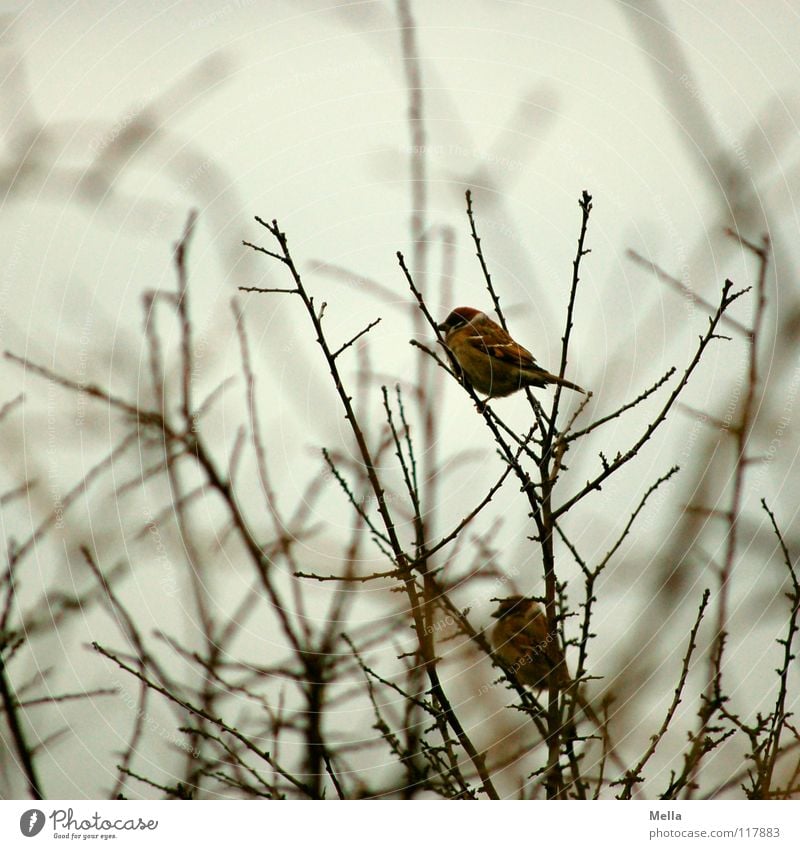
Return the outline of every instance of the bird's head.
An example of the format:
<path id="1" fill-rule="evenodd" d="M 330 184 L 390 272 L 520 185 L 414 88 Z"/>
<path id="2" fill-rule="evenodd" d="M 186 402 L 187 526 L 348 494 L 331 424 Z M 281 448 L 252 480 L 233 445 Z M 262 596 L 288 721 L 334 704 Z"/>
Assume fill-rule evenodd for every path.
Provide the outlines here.
<path id="1" fill-rule="evenodd" d="M 446 334 L 458 328 L 466 325 L 472 322 L 480 313 L 480 311 L 470 307 L 459 307 L 450 312 L 445 321 L 437 326 L 440 331 Z"/>
<path id="2" fill-rule="evenodd" d="M 527 613 L 531 608 L 536 606 L 536 602 L 532 599 L 518 595 L 514 595 L 504 599 L 496 599 L 499 603 L 497 610 L 492 614 L 492 618 L 501 619 L 509 615 L 517 615 Z"/>

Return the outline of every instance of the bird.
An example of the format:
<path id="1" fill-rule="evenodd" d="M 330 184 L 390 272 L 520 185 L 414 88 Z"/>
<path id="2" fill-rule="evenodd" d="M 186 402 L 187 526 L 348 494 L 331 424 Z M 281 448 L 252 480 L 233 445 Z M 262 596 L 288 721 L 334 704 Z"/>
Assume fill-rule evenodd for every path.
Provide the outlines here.
<path id="1" fill-rule="evenodd" d="M 514 673 L 519 682 L 533 689 L 540 690 L 548 687 L 548 673 L 553 670 L 556 685 L 559 690 L 564 689 L 570 682 L 565 656 L 557 638 L 553 638 L 548 632 L 546 615 L 539 604 L 533 599 L 517 595 L 499 600 L 498 609 L 491 615 L 498 620 L 491 630 L 491 640 L 495 653 Z"/>
<path id="2" fill-rule="evenodd" d="M 549 688 L 548 674 L 551 670 L 557 691 L 564 691 L 572 684 L 563 650 L 557 638 L 551 638 L 548 632 L 546 615 L 536 600 L 518 595 L 502 599 L 496 599 L 499 603 L 498 609 L 491 615 L 498 620 L 491 632 L 491 642 L 495 653 L 512 671 L 520 684 L 539 691 Z M 588 700 L 583 688 L 573 689 L 574 698 L 587 718 L 598 728 L 607 740 L 606 721 L 601 719 Z M 627 768 L 613 751 L 609 751 L 610 759 L 622 769 Z"/>
<path id="3" fill-rule="evenodd" d="M 444 335 L 444 343 L 455 359 L 462 372 L 474 389 L 489 398 L 504 397 L 526 387 L 543 387 L 549 384 L 555 384 L 586 394 L 585 390 L 574 383 L 548 372 L 537 364 L 531 353 L 520 345 L 499 325 L 482 312 L 471 307 L 458 307 L 450 312 L 445 321 L 437 325 L 437 329 Z"/>

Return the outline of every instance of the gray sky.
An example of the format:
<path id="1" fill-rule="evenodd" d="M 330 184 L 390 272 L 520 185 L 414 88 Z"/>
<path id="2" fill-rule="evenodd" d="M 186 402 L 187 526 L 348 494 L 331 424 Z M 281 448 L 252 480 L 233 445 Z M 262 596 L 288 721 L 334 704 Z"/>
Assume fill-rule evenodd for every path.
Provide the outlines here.
<path id="1" fill-rule="evenodd" d="M 310 285 L 328 303 L 328 332 L 344 341 L 378 314 L 384 319 L 372 336 L 382 374 L 398 377 L 412 369 L 408 295 L 394 256 L 409 251 L 409 164 L 423 154 L 430 183 L 426 219 L 431 233 L 429 291 L 437 291 L 443 232 L 454 245 L 453 297 L 460 305 L 489 306 L 464 215 L 464 190 L 471 187 L 487 257 L 517 338 L 545 365 L 556 366 L 579 220 L 578 197 L 587 188 L 595 201 L 569 377 L 594 391 L 592 415 L 601 415 L 644 389 L 671 365 L 682 365 L 706 319 L 625 256 L 629 248 L 660 264 L 697 294 L 713 302 L 726 275 L 742 286 L 751 283 L 752 261 L 722 233 L 730 225 L 754 239 L 768 229 L 776 246 L 775 275 L 770 277 L 770 326 L 795 299 L 798 77 L 800 6 L 784 2 L 498 2 L 487 0 L 413 3 L 423 78 L 426 148 L 412 151 L 407 119 L 407 93 L 394 3 L 283 2 L 146 3 L 7 4 L 0 56 L 0 103 L 3 119 L 2 234 L 5 250 L 0 288 L 3 346 L 77 378 L 108 383 L 122 394 L 146 391 L 141 298 L 144 290 L 174 286 L 169 252 L 193 206 L 201 216 L 191 253 L 192 308 L 198 331 L 201 385 L 207 388 L 237 368 L 238 348 L 228 305 L 238 285 L 286 285 L 275 265 L 243 250 L 240 240 L 267 241 L 252 216 L 278 217 Z M 301 312 L 291 303 L 250 299 L 245 302 L 276 470 L 289 502 L 301 493 L 318 461 L 312 446 L 344 443 L 343 426 Z M 109 440 L 101 415 L 75 429 L 76 408 L 48 400 L 33 379 L 2 363 L 4 381 L 43 401 L 24 421 L 28 437 L 10 465 L 11 480 L 34 473 L 45 462 L 27 446 L 47 434 L 47 411 L 55 403 L 60 417 L 50 471 L 63 491 Z M 603 550 L 643 491 L 682 452 L 695 459 L 691 419 L 679 420 L 647 451 L 634 477 L 609 488 L 576 538 L 590 555 Z M 797 441 L 785 438 L 751 498 L 767 494 L 783 506 L 786 524 L 793 525 L 796 500 L 786 486 L 795 468 Z M 691 405 L 721 407 L 730 388 L 726 370 L 743 351 L 715 350 L 689 392 Z M 442 413 L 453 417 L 444 449 L 487 448 L 480 420 L 464 415 L 464 400 L 453 383 L 442 398 Z M 479 463 L 459 473 L 458 484 L 441 506 L 448 524 L 464 510 L 464 493 L 479 491 L 495 478 L 494 468 Z M 621 563 L 620 577 L 632 590 L 601 613 L 609 619 L 642 615 L 640 565 Z M 674 504 L 632 538 L 654 555 L 682 506 Z M 351 274 L 337 280 L 319 268 L 320 261 L 378 281 L 397 296 L 393 305 L 373 299 Z M 497 545 L 512 561 L 526 551 L 514 522 L 525 514 L 516 503 Z M 600 449 L 622 449 L 641 426 L 624 422 L 607 430 Z M 597 466 L 597 444 L 587 444 L 570 459 L 578 481 Z M 527 408 L 511 399 L 499 403 L 500 413 L 521 428 Z M 319 513 L 334 528 L 349 517 L 335 497 Z M 775 350 L 765 355 L 764 370 L 793 386 Z M 216 423 L 222 444 L 232 444 L 239 421 L 222 415 Z M 176 345 L 176 327 L 164 323 L 165 346 Z M 325 556 L 325 541 L 309 554 Z"/>

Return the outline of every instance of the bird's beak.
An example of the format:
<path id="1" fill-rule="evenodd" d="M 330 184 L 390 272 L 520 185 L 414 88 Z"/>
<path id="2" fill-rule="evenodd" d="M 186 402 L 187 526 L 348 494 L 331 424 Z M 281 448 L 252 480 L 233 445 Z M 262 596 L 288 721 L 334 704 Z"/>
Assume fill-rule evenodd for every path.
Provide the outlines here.
<path id="1" fill-rule="evenodd" d="M 502 610 L 499 609 L 492 614 L 491 613 L 492 618 L 494 618 L 499 619 L 502 615 Z"/>
<path id="2" fill-rule="evenodd" d="M 445 333 L 447 329 L 446 325 L 443 323 L 441 323 L 436 325 L 437 329 L 442 333 Z"/>

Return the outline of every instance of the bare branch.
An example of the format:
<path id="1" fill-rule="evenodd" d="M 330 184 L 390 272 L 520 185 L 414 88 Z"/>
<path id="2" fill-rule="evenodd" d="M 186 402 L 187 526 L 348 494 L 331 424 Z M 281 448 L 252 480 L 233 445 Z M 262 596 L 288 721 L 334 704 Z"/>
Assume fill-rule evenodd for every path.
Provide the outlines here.
<path id="1" fill-rule="evenodd" d="M 337 350 L 331 354 L 332 358 L 336 359 L 342 352 L 351 346 L 360 338 L 369 332 L 374 327 L 382 320 L 380 317 L 371 322 L 363 329 Z"/>
<path id="2" fill-rule="evenodd" d="M 643 434 L 629 450 L 616 458 L 582 489 L 557 508 L 554 512 L 554 517 L 557 518 L 573 507 L 580 500 L 593 490 L 599 490 L 604 481 L 632 459 L 647 442 L 664 421 L 698 365 L 706 348 L 716 336 L 714 331 L 726 309 L 736 300 L 748 291 L 747 289 L 731 293 L 732 282 L 727 279 L 722 290 L 720 303 L 714 315 L 709 320 L 709 327 L 705 335 L 701 337 L 696 351 L 678 383 L 662 408 L 648 426 Z"/>
<path id="3" fill-rule="evenodd" d="M 623 784 L 623 790 L 618 798 L 625 799 L 630 799 L 635 785 L 643 780 L 641 775 L 642 771 L 655 752 L 659 744 L 667 732 L 682 698 L 684 688 L 690 669 L 692 657 L 696 648 L 696 638 L 710 598 L 710 590 L 705 588 L 694 624 L 690 632 L 688 645 L 683 659 L 679 680 L 674 692 L 673 698 L 658 732 L 652 736 L 650 744 L 635 766 L 630 769 L 624 778 L 613 784 Z"/>

